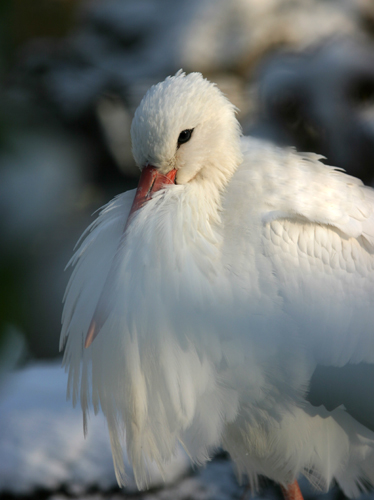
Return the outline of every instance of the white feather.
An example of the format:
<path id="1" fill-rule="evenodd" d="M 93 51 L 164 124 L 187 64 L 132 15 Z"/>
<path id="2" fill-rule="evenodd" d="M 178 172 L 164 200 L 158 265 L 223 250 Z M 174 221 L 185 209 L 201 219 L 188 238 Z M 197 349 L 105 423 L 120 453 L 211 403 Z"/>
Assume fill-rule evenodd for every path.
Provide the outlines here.
<path id="1" fill-rule="evenodd" d="M 240 473 L 247 473 L 254 486 L 260 473 L 287 485 L 302 472 L 321 488 L 328 488 L 334 477 L 349 496 L 357 496 L 361 484 L 374 481 L 374 433 L 359 424 L 341 407 L 331 412 L 310 406 L 305 400 L 309 382 L 317 363 L 336 366 L 363 361 L 374 364 L 373 297 L 374 194 L 363 183 L 319 162 L 319 156 L 283 150 L 250 138 L 241 138 L 233 107 L 215 87 L 197 74 L 178 73 L 150 90 L 137 110 L 132 128 L 134 156 L 140 167 L 151 161 L 162 173 L 177 167 L 177 183 L 160 190 L 134 216 L 123 234 L 134 193 L 123 194 L 106 206 L 81 243 L 72 261 L 75 266 L 66 294 L 63 321 L 62 344 L 66 341 L 64 362 L 69 372 L 69 386 L 75 403 L 79 394 L 85 415 L 91 399 L 96 412 L 100 406 L 107 418 L 118 482 L 125 482 L 121 450 L 125 429 L 127 448 L 139 487 L 147 486 L 147 466 L 154 461 L 160 469 L 174 456 L 178 440 L 196 463 L 204 463 L 219 445 L 229 451 Z M 106 304 L 110 313 L 97 338 L 88 349 L 83 349 L 84 339 L 105 282 L 111 276 Z M 191 140 L 177 149 L 178 134 L 184 129 L 194 129 Z"/>

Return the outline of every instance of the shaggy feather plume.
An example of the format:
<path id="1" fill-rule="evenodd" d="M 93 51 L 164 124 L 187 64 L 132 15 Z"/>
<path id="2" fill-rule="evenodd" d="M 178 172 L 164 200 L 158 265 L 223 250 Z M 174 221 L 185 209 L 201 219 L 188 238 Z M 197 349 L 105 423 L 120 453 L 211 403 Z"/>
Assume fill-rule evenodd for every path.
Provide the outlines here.
<path id="1" fill-rule="evenodd" d="M 374 255 L 374 193 L 359 181 L 319 162 L 318 156 L 283 150 L 250 138 L 241 138 L 234 108 L 214 85 L 195 73 L 188 75 L 180 72 L 150 89 L 136 111 L 132 127 L 133 155 L 140 168 L 150 163 L 164 174 L 176 168 L 176 183 L 160 190 L 127 221 L 135 192 L 122 193 L 106 206 L 83 236 L 71 262 L 74 268 L 65 296 L 61 349 L 65 344 L 64 365 L 69 373 L 68 392 L 75 404 L 80 397 L 86 429 L 87 415 L 91 403 L 96 413 L 101 408 L 108 421 L 116 473 L 120 485 L 126 482 L 121 450 L 125 442 L 139 488 L 148 485 L 147 467 L 154 461 L 161 470 L 174 456 L 179 441 L 195 463 L 204 463 L 220 445 L 230 452 L 240 474 L 247 474 L 255 487 L 258 474 L 264 474 L 286 486 L 302 472 L 317 486 L 326 490 L 335 478 L 348 496 L 357 496 L 364 486 L 374 482 L 374 433 L 358 422 L 339 405 L 331 411 L 310 405 L 306 398 L 311 377 L 318 364 L 335 366 L 363 362 L 374 364 Z M 85 337 L 106 280 L 105 307 L 109 314 L 94 342 L 84 350 Z M 184 144 L 177 143 L 180 132 L 192 129 L 191 139 Z"/>

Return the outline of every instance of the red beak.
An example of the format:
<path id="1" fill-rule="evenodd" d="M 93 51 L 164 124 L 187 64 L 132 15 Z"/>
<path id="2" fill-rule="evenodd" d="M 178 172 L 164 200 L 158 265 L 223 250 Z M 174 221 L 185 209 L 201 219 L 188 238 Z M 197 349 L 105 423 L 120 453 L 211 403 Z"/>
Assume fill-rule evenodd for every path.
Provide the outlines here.
<path id="1" fill-rule="evenodd" d="M 137 190 L 135 196 L 125 228 L 126 229 L 133 213 L 142 207 L 146 202 L 152 198 L 153 194 L 168 184 L 174 184 L 177 171 L 175 168 L 166 174 L 161 174 L 155 166 L 147 165 L 142 170 Z"/>
<path id="2" fill-rule="evenodd" d="M 147 201 L 151 199 L 154 194 L 166 185 L 174 183 L 177 171 L 175 168 L 166 174 L 161 174 L 155 166 L 147 165 L 142 170 L 138 186 L 132 206 L 125 226 L 124 231 L 126 230 L 132 217 L 133 213 L 140 209 Z M 116 270 L 112 264 L 106 280 L 87 333 L 85 341 L 85 348 L 89 347 L 102 328 L 109 315 L 111 310 L 110 303 L 110 294 L 113 281 L 116 275 Z"/>

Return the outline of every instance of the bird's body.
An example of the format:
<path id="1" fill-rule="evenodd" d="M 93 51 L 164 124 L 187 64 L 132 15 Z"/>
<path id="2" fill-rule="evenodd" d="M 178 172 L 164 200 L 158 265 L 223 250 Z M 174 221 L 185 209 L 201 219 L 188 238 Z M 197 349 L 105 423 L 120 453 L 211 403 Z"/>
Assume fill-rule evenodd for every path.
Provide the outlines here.
<path id="1" fill-rule="evenodd" d="M 233 107 L 216 88 L 198 74 L 179 74 L 150 89 L 135 115 L 132 130 L 134 156 L 139 166 L 152 165 L 163 174 L 176 170 L 176 183 L 157 190 L 133 211 L 134 191 L 121 194 L 105 207 L 84 237 L 73 259 L 74 269 L 65 298 L 62 344 L 66 341 L 64 364 L 69 367 L 69 388 L 75 402 L 79 396 L 85 415 L 91 400 L 96 411 L 101 407 L 108 421 L 118 481 L 125 482 L 121 459 L 121 439 L 126 429 L 126 445 L 139 486 L 147 485 L 146 463 L 156 461 L 160 468 L 172 457 L 180 441 L 195 462 L 204 463 L 219 445 L 228 450 L 240 473 L 247 473 L 253 485 L 261 473 L 287 486 L 302 472 L 317 485 L 327 489 L 334 477 L 349 496 L 358 495 L 359 489 L 374 480 L 374 433 L 338 406 L 330 411 L 310 404 L 306 399 L 312 375 L 318 365 L 342 367 L 348 363 L 374 363 L 374 192 L 359 181 L 319 162 L 318 157 L 281 149 L 255 139 L 241 138 Z M 85 336 L 91 330 L 88 349 L 84 349 Z"/>

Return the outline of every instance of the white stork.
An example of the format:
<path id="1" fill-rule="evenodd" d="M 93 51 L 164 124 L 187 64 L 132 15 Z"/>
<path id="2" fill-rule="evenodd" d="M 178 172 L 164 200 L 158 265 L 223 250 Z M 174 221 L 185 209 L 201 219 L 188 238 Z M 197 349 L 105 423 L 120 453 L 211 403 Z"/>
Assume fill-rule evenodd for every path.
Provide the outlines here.
<path id="1" fill-rule="evenodd" d="M 311 380 L 322 376 L 322 389 L 329 384 L 328 367 L 369 366 L 374 363 L 374 192 L 359 180 L 321 163 L 315 154 L 302 154 L 243 136 L 232 105 L 216 86 L 197 73 L 178 73 L 148 90 L 135 114 L 131 130 L 134 158 L 142 172 L 138 189 L 121 194 L 104 207 L 96 221 L 87 229 L 71 262 L 74 268 L 65 296 L 61 347 L 65 346 L 64 364 L 69 373 L 68 391 L 75 403 L 80 397 L 85 423 L 90 404 L 105 414 L 109 427 L 115 468 L 119 484 L 125 483 L 122 455 L 123 436 L 139 488 L 147 485 L 147 464 L 154 461 L 161 470 L 172 459 L 179 441 L 195 463 L 205 463 L 219 446 L 230 452 L 239 475 L 246 474 L 254 488 L 260 473 L 280 483 L 289 497 L 298 496 L 296 478 L 303 473 L 314 484 L 326 490 L 335 478 L 347 496 L 354 497 L 374 481 L 374 416 L 370 405 L 366 416 L 356 408 L 350 414 L 337 390 L 334 404 L 324 403 L 321 389 L 309 398 Z M 362 370 L 353 393 L 364 387 L 369 395 L 359 397 L 361 405 L 372 402 L 374 391 L 367 370 Z"/>

